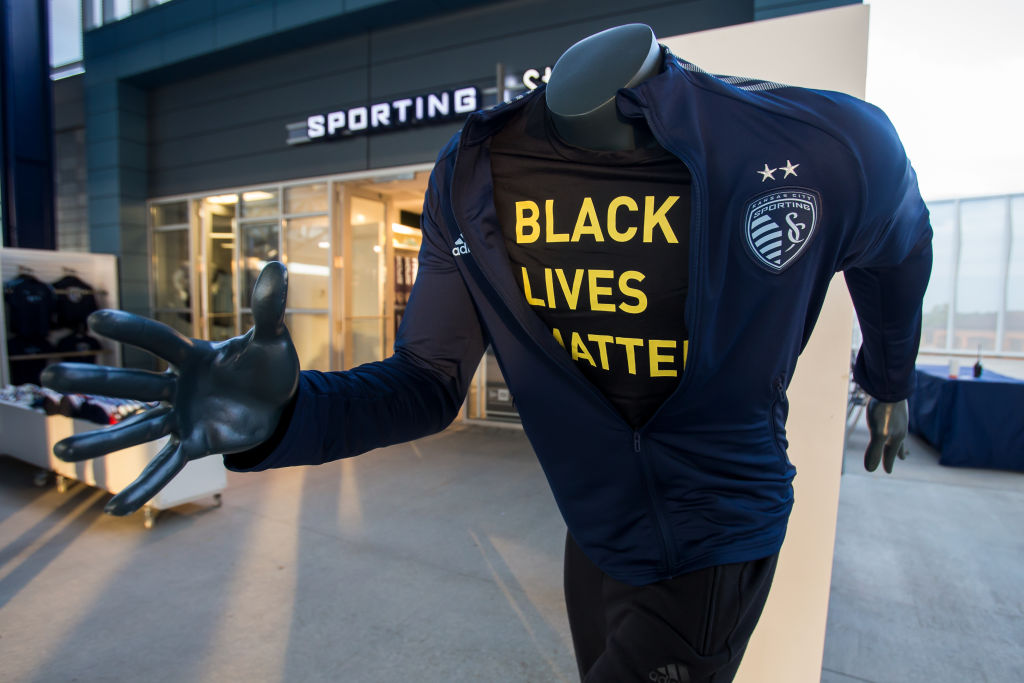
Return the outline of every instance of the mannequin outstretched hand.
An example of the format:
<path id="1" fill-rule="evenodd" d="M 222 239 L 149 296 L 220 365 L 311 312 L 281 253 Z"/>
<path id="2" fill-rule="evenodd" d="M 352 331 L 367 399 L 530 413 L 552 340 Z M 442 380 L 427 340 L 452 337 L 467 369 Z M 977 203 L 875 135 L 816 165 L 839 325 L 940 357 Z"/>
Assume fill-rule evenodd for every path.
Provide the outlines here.
<path id="1" fill-rule="evenodd" d="M 171 437 L 137 479 L 107 503 L 106 512 L 116 515 L 130 514 L 159 492 L 188 462 L 211 454 L 244 451 L 265 442 L 274 432 L 283 411 L 297 388 L 299 365 L 297 355 L 284 321 L 288 274 L 282 264 L 274 262 L 263 268 L 252 295 L 253 328 L 243 335 L 219 343 L 186 338 L 165 324 L 118 310 L 100 310 L 90 316 L 89 325 L 94 332 L 147 351 L 167 361 L 171 367 L 164 373 L 65 362 L 45 369 L 42 384 L 63 393 L 87 393 L 161 403 L 112 427 L 73 436 L 55 444 L 55 456 L 67 462 L 82 461 L 167 436 Z"/>
<path id="2" fill-rule="evenodd" d="M 907 452 L 905 441 L 907 436 L 909 419 L 907 400 L 891 403 L 883 402 L 870 398 L 866 408 L 866 416 L 870 434 L 870 440 L 865 452 L 864 464 L 867 471 L 875 471 L 881 461 L 886 473 L 891 473 L 896 458 L 905 459 Z"/>

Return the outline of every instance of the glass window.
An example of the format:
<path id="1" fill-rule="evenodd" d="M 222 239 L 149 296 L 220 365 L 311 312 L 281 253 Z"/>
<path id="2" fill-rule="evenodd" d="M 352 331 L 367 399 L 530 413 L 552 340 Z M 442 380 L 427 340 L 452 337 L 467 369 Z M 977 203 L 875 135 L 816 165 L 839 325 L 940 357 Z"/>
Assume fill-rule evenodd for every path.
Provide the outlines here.
<path id="1" fill-rule="evenodd" d="M 359 318 L 348 321 L 351 338 L 351 345 L 348 350 L 349 358 L 349 367 L 354 367 L 366 363 L 380 360 L 382 356 L 381 351 L 382 340 L 384 333 L 383 318 Z"/>
<path id="2" fill-rule="evenodd" d="M 238 194 L 226 194 L 207 197 L 203 200 L 203 226 L 206 254 L 206 308 L 207 329 L 203 334 L 212 341 L 219 341 L 236 335 L 234 274 L 235 262 L 235 229 Z"/>
<path id="3" fill-rule="evenodd" d="M 242 193 L 241 211 L 240 216 L 244 218 L 275 216 L 279 214 L 278 197 L 278 193 L 276 189 L 263 189 L 248 191 Z"/>
<path id="4" fill-rule="evenodd" d="M 113 12 L 112 20 L 119 20 L 129 16 L 132 12 L 132 5 L 131 0 L 113 0 L 111 4 Z"/>
<path id="5" fill-rule="evenodd" d="M 289 308 L 324 309 L 328 308 L 328 294 L 330 279 L 330 235 L 327 215 L 313 217 L 285 220 L 284 238 L 285 242 L 285 252 L 289 274 Z"/>
<path id="6" fill-rule="evenodd" d="M 251 300 L 252 290 L 262 269 L 269 261 L 280 260 L 279 233 L 279 224 L 276 220 L 271 222 L 248 222 L 240 224 L 242 271 L 242 306 L 246 308 L 251 307 Z M 289 288 L 294 276 L 289 272 Z M 289 301 L 293 298 L 289 292 Z"/>
<path id="7" fill-rule="evenodd" d="M 286 315 L 286 323 L 296 348 L 300 364 L 300 368 L 305 369 L 326 371 L 330 369 L 329 352 L 329 324 L 327 314 L 307 314 L 298 313 Z"/>
<path id="8" fill-rule="evenodd" d="M 187 337 L 194 337 L 193 331 L 192 316 L 190 312 L 158 312 L 154 315 L 154 319 L 171 327 Z"/>
<path id="9" fill-rule="evenodd" d="M 291 214 L 327 212 L 328 206 L 327 183 L 314 183 L 313 184 L 289 187 L 284 189 L 284 213 Z"/>
<path id="10" fill-rule="evenodd" d="M 169 203 L 155 204 L 150 207 L 152 219 L 152 223 L 154 227 L 188 224 L 188 201 L 179 201 Z"/>
<path id="11" fill-rule="evenodd" d="M 82 48 L 82 0 L 49 0 L 49 30 L 50 66 L 56 67 L 82 61 L 83 57 Z"/>
<path id="12" fill-rule="evenodd" d="M 956 287 L 956 309 L 954 321 L 954 349 L 991 351 L 995 349 L 997 320 L 1002 301 L 1005 253 L 1006 198 L 961 201 L 960 249 L 959 269 Z"/>
<path id="13" fill-rule="evenodd" d="M 154 251 L 156 259 L 155 278 L 155 308 L 190 308 L 191 302 L 189 232 L 186 228 L 176 230 L 158 231 L 154 233 Z"/>
<path id="14" fill-rule="evenodd" d="M 1009 268 L 1006 285 L 1006 307 L 1002 351 L 1024 353 L 1024 197 L 1014 197 L 1011 204 L 1012 227 Z"/>
<path id="15" fill-rule="evenodd" d="M 382 316 L 382 233 L 385 209 L 384 203 L 359 197 L 351 197 L 351 250 L 346 257 L 346 266 L 350 268 L 352 293 L 351 316 Z"/>
<path id="16" fill-rule="evenodd" d="M 933 265 L 928 287 L 924 297 L 921 348 L 946 349 L 949 316 L 952 302 L 956 254 L 955 237 L 956 202 L 939 202 L 929 206 L 933 231 Z"/>

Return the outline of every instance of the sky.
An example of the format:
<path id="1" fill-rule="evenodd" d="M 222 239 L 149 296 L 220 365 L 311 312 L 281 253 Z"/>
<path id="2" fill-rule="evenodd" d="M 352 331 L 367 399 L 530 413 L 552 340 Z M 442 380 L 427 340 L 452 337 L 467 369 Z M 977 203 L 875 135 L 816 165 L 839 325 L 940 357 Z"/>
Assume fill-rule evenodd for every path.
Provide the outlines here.
<path id="1" fill-rule="evenodd" d="M 924 199 L 933 200 L 1024 192 L 1024 86 L 1020 82 L 1024 69 L 1024 0 L 870 0 L 870 34 L 866 99 L 882 108 L 896 127 L 918 176 Z"/>

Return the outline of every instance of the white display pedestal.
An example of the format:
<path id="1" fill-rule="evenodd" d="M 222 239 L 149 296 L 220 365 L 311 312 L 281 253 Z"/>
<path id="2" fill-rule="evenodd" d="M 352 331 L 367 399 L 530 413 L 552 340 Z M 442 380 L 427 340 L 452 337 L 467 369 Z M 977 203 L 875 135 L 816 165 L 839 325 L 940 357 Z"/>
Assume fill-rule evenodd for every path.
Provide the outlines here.
<path id="1" fill-rule="evenodd" d="M 63 488 L 66 479 L 74 480 L 115 493 L 121 491 L 136 478 L 167 441 L 166 437 L 157 441 L 114 452 L 106 456 L 79 463 L 69 463 L 59 460 L 53 453 L 53 446 L 62 439 L 75 434 L 102 428 L 101 425 L 60 415 L 50 415 L 15 404 L 0 402 L 0 454 L 8 455 L 58 475 L 58 487 Z M 211 456 L 191 462 L 143 508 L 145 527 L 152 528 L 157 512 L 174 506 L 208 497 L 219 505 L 221 493 L 226 486 L 226 472 L 219 456 Z"/>
<path id="2" fill-rule="evenodd" d="M 795 502 L 770 595 L 736 678 L 736 683 L 818 683 L 821 675 L 843 452 L 853 315 L 852 306 L 841 276 L 834 278 L 812 336 L 800 358 L 789 390 L 790 412 L 787 427 L 790 459 L 798 471 L 794 482 Z M 866 83 L 868 5 L 853 5 L 695 33 L 661 40 L 678 55 L 713 73 L 754 77 L 801 86 L 837 90 L 863 98 Z"/>

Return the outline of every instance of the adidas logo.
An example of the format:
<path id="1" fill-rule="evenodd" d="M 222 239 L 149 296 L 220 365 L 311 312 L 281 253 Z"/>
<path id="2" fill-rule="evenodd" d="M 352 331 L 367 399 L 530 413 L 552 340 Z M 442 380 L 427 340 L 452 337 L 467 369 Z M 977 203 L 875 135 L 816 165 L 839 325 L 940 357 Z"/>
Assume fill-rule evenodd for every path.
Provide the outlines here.
<path id="1" fill-rule="evenodd" d="M 691 679 L 685 666 L 681 666 L 677 664 L 672 664 L 654 670 L 649 673 L 648 679 L 654 683 L 689 683 Z"/>
<path id="2" fill-rule="evenodd" d="M 471 253 L 468 247 L 465 242 L 462 234 L 460 234 L 459 238 L 455 241 L 455 245 L 452 250 L 452 254 L 455 256 L 463 255 Z"/>

